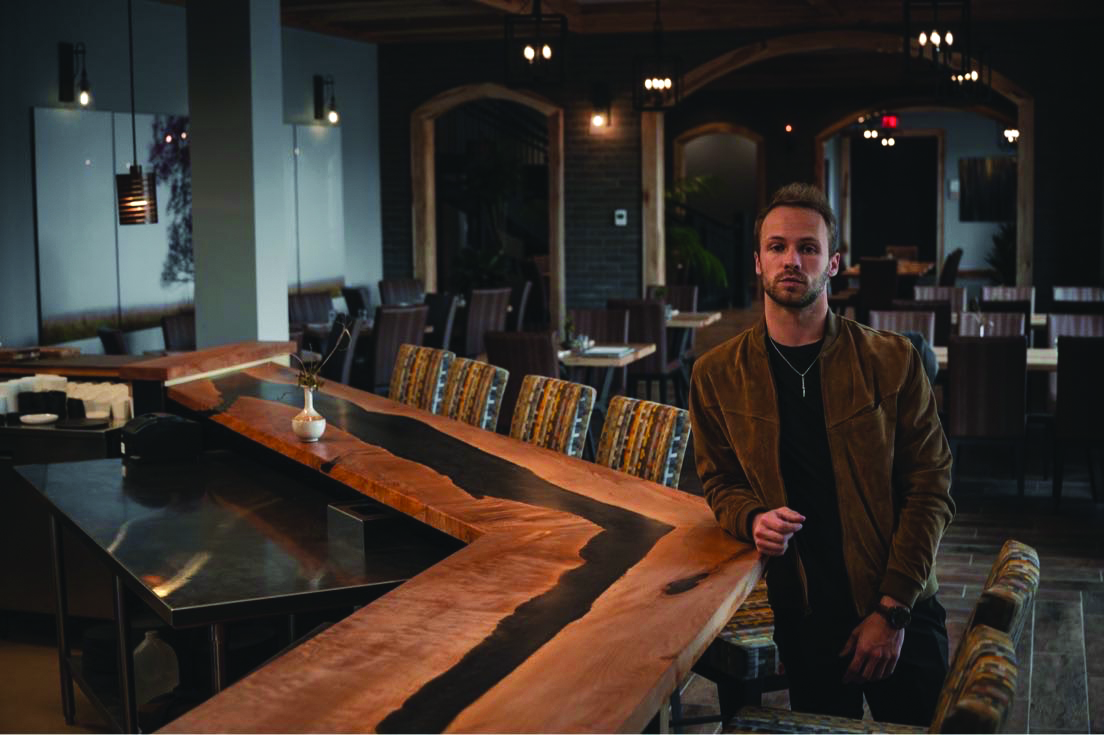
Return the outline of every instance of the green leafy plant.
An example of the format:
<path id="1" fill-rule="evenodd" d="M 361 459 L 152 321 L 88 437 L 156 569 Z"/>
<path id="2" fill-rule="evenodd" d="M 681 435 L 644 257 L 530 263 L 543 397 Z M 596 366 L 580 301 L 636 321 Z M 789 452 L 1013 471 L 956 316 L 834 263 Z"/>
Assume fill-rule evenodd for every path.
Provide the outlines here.
<path id="1" fill-rule="evenodd" d="M 993 244 L 986 257 L 986 261 L 993 271 L 999 284 L 1014 285 L 1016 281 L 1016 228 L 1013 222 L 1004 222 L 999 227 L 998 231 L 992 237 Z"/>
<path id="2" fill-rule="evenodd" d="M 324 386 L 324 381 L 319 375 L 324 366 L 342 346 L 342 342 L 347 339 L 351 342 L 351 334 L 347 327 L 342 326 L 342 330 L 335 343 L 323 360 L 306 362 L 295 354 L 290 355 L 299 365 L 297 373 L 297 385 L 314 391 Z"/>
<path id="3" fill-rule="evenodd" d="M 690 195 L 714 193 L 720 185 L 718 178 L 713 176 L 698 176 L 676 181 L 665 195 L 665 200 L 672 209 L 666 230 L 666 251 L 667 271 L 675 282 L 692 282 L 700 280 L 703 284 L 727 287 L 728 283 L 727 273 L 722 262 L 703 245 L 700 234 L 696 228 L 678 222 L 685 217 L 685 208 Z"/>

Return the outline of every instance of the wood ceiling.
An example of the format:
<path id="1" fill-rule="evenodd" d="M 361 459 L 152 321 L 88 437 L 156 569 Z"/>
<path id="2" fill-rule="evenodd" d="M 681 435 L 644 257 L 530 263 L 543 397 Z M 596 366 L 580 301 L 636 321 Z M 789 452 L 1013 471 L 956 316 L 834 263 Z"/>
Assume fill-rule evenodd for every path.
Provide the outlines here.
<path id="1" fill-rule="evenodd" d="M 525 13 L 531 10 L 531 0 L 282 0 L 282 10 L 284 25 L 375 43 L 483 39 L 501 37 L 504 17 L 508 13 Z M 902 0 L 668 0 L 660 6 L 664 31 L 808 28 L 900 27 L 903 16 Z M 656 3 L 646 0 L 542 0 L 542 12 L 563 12 L 572 33 L 638 33 L 653 30 Z M 1048 20 L 1104 19 L 1104 3 L 1092 0 L 972 0 L 974 22 L 1034 22 Z"/>

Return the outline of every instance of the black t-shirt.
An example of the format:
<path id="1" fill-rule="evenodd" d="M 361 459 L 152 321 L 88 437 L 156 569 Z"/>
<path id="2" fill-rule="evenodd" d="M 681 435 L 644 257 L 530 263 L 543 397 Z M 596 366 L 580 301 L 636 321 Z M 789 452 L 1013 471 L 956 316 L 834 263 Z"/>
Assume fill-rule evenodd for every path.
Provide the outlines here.
<path id="1" fill-rule="evenodd" d="M 842 535 L 836 488 L 827 435 L 821 386 L 819 356 L 823 341 L 796 347 L 787 347 L 773 342 L 768 335 L 766 347 L 776 388 L 780 422 L 780 466 L 789 507 L 807 517 L 802 528 L 791 538 L 806 572 L 811 610 L 814 615 L 849 618 L 855 614 L 842 551 Z M 807 370 L 803 381 L 799 373 Z"/>

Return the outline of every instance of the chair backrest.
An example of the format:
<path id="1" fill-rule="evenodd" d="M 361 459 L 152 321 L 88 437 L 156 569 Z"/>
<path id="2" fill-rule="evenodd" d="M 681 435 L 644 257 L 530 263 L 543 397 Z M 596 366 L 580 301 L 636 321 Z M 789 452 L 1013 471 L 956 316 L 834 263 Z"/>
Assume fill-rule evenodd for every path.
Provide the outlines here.
<path id="1" fill-rule="evenodd" d="M 424 299 L 424 287 L 421 279 L 407 278 L 392 278 L 379 280 L 379 288 L 381 304 L 385 306 L 405 306 L 422 304 Z"/>
<path id="2" fill-rule="evenodd" d="M 1104 435 L 1104 425 L 1100 417 L 1100 406 L 1104 405 L 1104 386 L 1100 379 L 1100 367 L 1104 362 L 1104 337 L 1079 337 L 1063 336 L 1058 339 L 1057 401 L 1055 412 L 1055 437 L 1086 440 L 1101 439 Z"/>
<path id="3" fill-rule="evenodd" d="M 1019 438 L 1024 436 L 1026 411 L 1026 341 L 1024 337 L 953 337 L 948 347 L 947 434 L 952 437 L 1001 438 Z"/>
<path id="4" fill-rule="evenodd" d="M 371 296 L 369 288 L 365 286 L 358 286 L 356 287 L 343 287 L 341 291 L 345 299 L 347 309 L 350 316 L 354 318 L 358 316 L 367 316 L 371 307 Z"/>
<path id="5" fill-rule="evenodd" d="M 356 380 L 357 385 L 373 392 L 380 393 L 388 389 L 400 346 L 404 344 L 421 345 L 429 307 L 423 306 L 399 307 L 380 306 L 376 308 L 365 364 L 365 374 Z"/>
<path id="6" fill-rule="evenodd" d="M 1008 302 L 1029 302 L 1030 313 L 1034 313 L 1035 295 L 1035 286 L 983 286 L 981 302 L 1003 301 Z M 1007 312 L 1019 309 L 1002 309 Z"/>
<path id="7" fill-rule="evenodd" d="M 952 733 L 1000 733 L 1014 701 L 1018 671 L 1014 642 L 1009 635 L 986 625 L 978 625 L 966 633 L 945 679 L 930 731 Z"/>
<path id="8" fill-rule="evenodd" d="M 581 457 L 596 395 L 593 387 L 559 379 L 527 374 L 522 382 L 517 401 L 513 411 L 510 434 L 514 438 L 575 457 Z"/>
<path id="9" fill-rule="evenodd" d="M 128 353 L 125 336 L 122 330 L 108 327 L 98 327 L 97 333 L 101 341 L 105 354 L 110 355 L 123 355 Z"/>
<path id="10" fill-rule="evenodd" d="M 1031 611 L 1040 578 L 1040 567 L 1038 555 L 1035 548 L 1011 539 L 1005 542 L 992 566 L 987 580 L 968 620 L 966 631 L 977 625 L 986 625 L 1010 635 L 1013 645 L 1017 645 Z"/>
<path id="11" fill-rule="evenodd" d="M 1027 320 L 1025 313 L 984 312 L 980 314 L 973 312 L 964 312 L 959 315 L 958 335 L 965 337 L 998 337 L 1021 336 L 1025 335 L 1025 327 Z"/>
<path id="12" fill-rule="evenodd" d="M 616 395 L 610 401 L 604 422 L 595 460 L 599 464 L 671 487 L 677 487 L 691 429 L 688 411 L 668 405 Z"/>
<path id="13" fill-rule="evenodd" d="M 916 285 L 914 289 L 914 298 L 918 301 L 945 301 L 951 304 L 951 310 L 957 312 L 966 311 L 968 307 L 967 289 L 963 287 L 943 286 L 926 286 Z"/>
<path id="14" fill-rule="evenodd" d="M 461 356 L 474 357 L 486 352 L 484 336 L 487 332 L 504 331 L 506 323 L 507 309 L 510 299 L 511 289 L 507 287 L 490 289 L 473 289 L 468 300 L 462 341 L 457 351 Z"/>
<path id="15" fill-rule="evenodd" d="M 862 315 L 867 314 L 871 310 L 888 310 L 897 294 L 897 261 L 890 258 L 876 258 L 862 257 L 860 261 L 860 280 L 859 299 Z"/>
<path id="16" fill-rule="evenodd" d="M 629 364 L 627 371 L 631 374 L 655 374 L 667 372 L 669 366 L 667 330 L 666 323 L 666 303 L 656 300 L 624 299 L 610 299 L 607 303 L 608 309 L 626 309 L 629 313 L 629 343 L 651 343 L 657 345 L 654 354 Z"/>
<path id="17" fill-rule="evenodd" d="M 1070 301 L 1075 302 L 1104 302 L 1104 288 L 1100 287 L 1083 287 L 1053 286 L 1053 300 L 1056 302 Z"/>
<path id="18" fill-rule="evenodd" d="M 1048 333 L 1047 347 L 1053 348 L 1057 347 L 1059 338 L 1064 336 L 1081 337 L 1104 337 L 1104 314 L 1060 314 L 1052 313 L 1047 316 Z M 1058 384 L 1058 377 L 1056 373 L 1052 373 L 1049 377 L 1049 385 L 1048 408 L 1053 410 L 1057 396 Z"/>
<path id="19" fill-rule="evenodd" d="M 195 311 L 187 311 L 161 316 L 161 324 L 166 350 L 175 351 L 187 351 L 196 349 Z"/>
<path id="20" fill-rule="evenodd" d="M 350 333 L 355 322 L 344 315 L 338 315 L 333 322 L 326 340 L 321 349 L 322 357 L 325 361 L 320 371 L 321 376 L 327 379 L 341 381 L 347 357 L 354 348 L 350 341 L 346 342 L 344 331 L 348 325 Z M 339 351 L 327 360 L 336 347 Z"/>
<path id="21" fill-rule="evenodd" d="M 885 245 L 885 256 L 898 260 L 919 261 L 919 247 L 914 245 Z"/>
<path id="22" fill-rule="evenodd" d="M 627 309 L 578 308 L 568 310 L 568 314 L 574 326 L 575 332 L 589 337 L 599 343 L 627 343 L 629 339 L 629 313 Z"/>
<path id="23" fill-rule="evenodd" d="M 444 349 L 449 348 L 459 301 L 458 295 L 446 292 L 424 294 L 425 303 L 429 308 L 427 322 L 433 329 L 432 333 L 427 333 L 423 339 L 426 345 Z"/>
<path id="24" fill-rule="evenodd" d="M 527 280 L 523 283 L 517 284 L 511 287 L 511 294 L 509 303 L 511 308 L 508 314 L 509 329 L 513 331 L 522 331 L 524 327 L 526 311 L 533 285 L 532 281 Z"/>
<path id="25" fill-rule="evenodd" d="M 509 372 L 503 368 L 483 362 L 464 358 L 455 358 L 449 368 L 446 376 L 444 398 L 436 413 L 487 430 L 494 431 L 498 423 Z"/>
<path id="26" fill-rule="evenodd" d="M 288 294 L 288 308 L 289 324 L 294 325 L 330 323 L 333 310 L 333 300 L 329 292 L 322 291 Z"/>
<path id="27" fill-rule="evenodd" d="M 350 335 L 348 343 L 343 354 L 335 355 L 334 359 L 341 356 L 341 369 L 338 379 L 342 384 L 351 385 L 352 374 L 359 345 L 368 325 L 368 318 L 364 316 L 358 316 L 353 319 L 349 329 Z"/>
<path id="28" fill-rule="evenodd" d="M 934 300 L 909 300 L 895 299 L 892 303 L 893 310 L 907 312 L 911 311 L 930 312 L 934 314 L 934 340 L 929 342 L 933 345 L 946 346 L 952 331 L 952 310 L 950 301 Z"/>
<path id="29" fill-rule="evenodd" d="M 504 434 L 509 425 L 521 388 L 520 376 L 532 375 L 555 377 L 560 373 L 554 334 L 550 332 L 499 332 L 487 332 L 485 338 L 488 362 L 505 369 L 516 378 L 507 384 L 502 401 L 502 407 L 498 430 Z"/>
<path id="30" fill-rule="evenodd" d="M 956 284 L 960 262 L 963 255 L 963 248 L 957 248 L 945 258 L 943 266 L 940 271 L 938 283 L 939 286 L 952 287 Z"/>
<path id="31" fill-rule="evenodd" d="M 929 344 L 934 344 L 935 328 L 935 313 L 931 311 L 887 311 L 875 310 L 870 312 L 870 326 L 875 329 L 895 332 L 900 334 L 906 331 L 920 332 Z"/>
<path id="32" fill-rule="evenodd" d="M 393 400 L 437 414 L 444 397 L 446 375 L 455 356 L 449 351 L 403 343 L 399 348 L 391 377 L 388 397 Z"/>
<path id="33" fill-rule="evenodd" d="M 662 301 L 681 312 L 696 312 L 698 307 L 698 297 L 699 287 L 695 285 L 657 285 L 653 284 L 646 287 L 646 299 Z"/>

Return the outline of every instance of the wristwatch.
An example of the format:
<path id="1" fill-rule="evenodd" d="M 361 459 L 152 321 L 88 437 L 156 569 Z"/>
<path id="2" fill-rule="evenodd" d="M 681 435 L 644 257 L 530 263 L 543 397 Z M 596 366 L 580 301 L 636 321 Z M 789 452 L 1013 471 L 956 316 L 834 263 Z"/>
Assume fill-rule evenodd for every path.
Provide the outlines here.
<path id="1" fill-rule="evenodd" d="M 892 628 L 899 630 L 906 628 L 909 624 L 911 620 L 911 612 L 909 608 L 904 606 L 888 606 L 883 604 L 879 604 L 876 609 L 889 623 Z"/>

